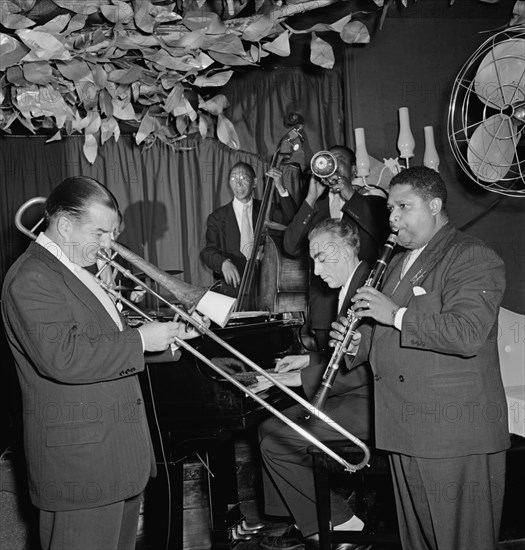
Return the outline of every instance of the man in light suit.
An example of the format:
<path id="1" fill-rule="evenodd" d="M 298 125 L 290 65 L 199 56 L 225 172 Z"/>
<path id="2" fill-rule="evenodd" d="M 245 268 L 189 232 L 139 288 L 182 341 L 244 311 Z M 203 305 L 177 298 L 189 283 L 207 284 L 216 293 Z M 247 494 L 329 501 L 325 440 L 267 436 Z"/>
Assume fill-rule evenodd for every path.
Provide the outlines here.
<path id="1" fill-rule="evenodd" d="M 260 543 L 265 550 L 299 548 L 317 536 L 318 528 L 311 458 L 306 449 L 312 444 L 276 417 L 262 423 L 259 430 L 261 452 L 265 468 L 264 488 L 266 513 L 279 516 L 291 515 L 296 523 L 287 532 L 276 537 L 268 537 Z M 314 262 L 315 273 L 331 288 L 339 290 L 339 314 L 346 314 L 356 289 L 364 283 L 370 271 L 369 266 L 358 259 L 359 249 L 359 235 L 356 226 L 339 220 L 327 219 L 316 225 L 309 235 L 311 257 Z M 369 439 L 371 435 L 371 383 L 369 367 L 363 363 L 359 368 L 349 370 L 342 366 L 329 395 L 324 411 L 328 416 L 361 439 Z M 319 388 L 329 355 L 317 352 L 304 355 L 285 357 L 277 363 L 275 376 L 283 383 L 289 386 L 301 386 L 307 397 L 311 399 Z M 363 529 L 363 522 L 357 518 L 339 495 L 331 494 L 332 521 L 336 529 L 359 530 Z M 317 421 L 307 428 L 320 441 L 345 439 L 342 435 L 323 422 Z M 286 411 L 286 415 L 293 420 L 301 422 L 307 413 L 304 407 L 296 405 Z"/>
<path id="2" fill-rule="evenodd" d="M 307 196 L 284 233 L 284 248 L 287 253 L 296 257 L 307 253 L 308 241 L 307 236 L 311 229 L 322 220 L 332 218 L 341 219 L 358 226 L 360 241 L 360 249 L 359 258 L 372 266 L 389 233 L 388 216 L 385 197 L 372 194 L 361 195 L 352 185 L 355 172 L 355 153 L 345 146 L 334 146 L 328 150 L 337 160 L 337 170 L 328 182 L 323 183 L 313 175 L 310 179 Z M 309 325 L 315 337 L 318 349 L 322 351 L 327 349 L 329 328 L 337 313 L 337 291 L 328 287 L 315 273 L 311 263 L 309 301 Z"/>
<path id="3" fill-rule="evenodd" d="M 16 365 L 23 401 L 24 442 L 31 499 L 40 512 L 40 535 L 42 548 L 49 550 L 133 550 L 135 546 L 141 495 L 150 476 L 155 474 L 155 461 L 137 373 L 144 370 L 144 351 L 161 351 L 167 349 L 177 337 L 190 337 L 177 322 L 147 323 L 137 329 L 128 327 L 113 302 L 85 268 L 96 262 L 98 250 L 108 247 L 120 227 L 117 201 L 106 188 L 93 179 L 80 176 L 67 179 L 53 190 L 46 202 L 47 227 L 11 267 L 5 278 L 2 293 L 2 313 L 6 334 Z"/>
<path id="4" fill-rule="evenodd" d="M 215 277 L 221 281 L 221 287 L 217 290 L 229 296 L 236 297 L 243 273 L 253 245 L 253 234 L 261 206 L 261 201 L 254 198 L 254 192 L 257 181 L 255 172 L 249 164 L 240 161 L 231 168 L 228 179 L 228 183 L 233 193 L 234 197 L 232 201 L 216 210 L 209 215 L 207 220 L 206 243 L 201 253 L 202 260 L 214 273 Z M 274 204 L 270 214 L 273 221 L 286 225 L 292 218 L 295 212 L 295 202 L 282 183 L 282 175 L 280 171 L 274 168 L 267 173 L 272 179 L 279 196 L 279 202 Z M 243 224 L 243 212 L 245 208 L 249 219 L 247 228 Z M 246 237 L 246 231 L 251 232 Z"/>
<path id="5" fill-rule="evenodd" d="M 501 379 L 497 346 L 498 312 L 505 287 L 504 263 L 495 252 L 482 242 L 458 231 L 449 224 L 446 210 L 447 188 L 438 173 L 426 167 L 414 167 L 403 171 L 391 179 L 388 202 L 392 229 L 398 232 L 398 242 L 408 250 L 391 260 L 382 290 L 362 287 L 352 299 L 360 317 L 376 320 L 373 330 L 363 327 L 354 336 L 348 352 L 357 354 L 354 364 L 367 359 L 374 373 L 376 447 L 390 451 L 399 525 L 403 548 L 423 550 L 494 550 L 499 533 L 504 492 L 505 456 L 509 441 L 506 400 Z M 345 321 L 339 320 L 330 335 L 340 340 Z"/>

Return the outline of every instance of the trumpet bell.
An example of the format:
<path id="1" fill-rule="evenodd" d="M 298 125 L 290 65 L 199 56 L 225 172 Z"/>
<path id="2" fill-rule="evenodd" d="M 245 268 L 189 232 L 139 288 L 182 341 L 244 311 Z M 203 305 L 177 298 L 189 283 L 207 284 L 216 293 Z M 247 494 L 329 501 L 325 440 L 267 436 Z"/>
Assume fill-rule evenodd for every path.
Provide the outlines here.
<path id="1" fill-rule="evenodd" d="M 327 178 L 332 176 L 336 171 L 338 167 L 337 161 L 334 155 L 328 151 L 319 151 L 312 157 L 310 165 L 311 165 L 311 170 L 314 175 L 320 178 Z"/>

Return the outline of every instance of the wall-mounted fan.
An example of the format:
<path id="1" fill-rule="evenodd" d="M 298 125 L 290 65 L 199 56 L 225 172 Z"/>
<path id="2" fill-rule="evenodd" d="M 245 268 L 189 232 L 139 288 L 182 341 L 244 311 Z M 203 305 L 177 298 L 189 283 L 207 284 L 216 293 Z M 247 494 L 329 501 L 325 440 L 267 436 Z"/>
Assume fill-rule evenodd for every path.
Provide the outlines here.
<path id="1" fill-rule="evenodd" d="M 464 65 L 454 82 L 448 116 L 448 132 L 449 142 L 456 159 L 468 176 L 485 189 L 508 196 L 525 197 L 525 139 L 521 139 L 525 134 L 525 26 L 510 28 L 496 34 L 482 44 Z"/>

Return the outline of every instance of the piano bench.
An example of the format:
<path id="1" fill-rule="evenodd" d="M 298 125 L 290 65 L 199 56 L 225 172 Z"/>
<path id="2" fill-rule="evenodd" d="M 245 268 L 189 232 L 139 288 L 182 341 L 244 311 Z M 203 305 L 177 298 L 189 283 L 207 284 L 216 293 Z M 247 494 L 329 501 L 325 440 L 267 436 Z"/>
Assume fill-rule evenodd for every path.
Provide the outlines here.
<path id="1" fill-rule="evenodd" d="M 371 458 L 368 465 L 352 474 L 344 470 L 341 465 L 314 445 L 308 448 L 312 461 L 316 499 L 316 506 L 319 528 L 319 550 L 331 550 L 332 544 L 345 542 L 357 544 L 379 544 L 381 548 L 402 549 L 398 532 L 395 502 L 387 452 L 371 448 Z M 365 522 L 364 531 L 335 531 L 331 529 L 330 492 L 331 488 L 346 498 L 357 516 Z M 329 442 L 323 442 L 348 462 L 356 464 L 362 460 L 363 452 L 360 448 L 348 442 Z"/>

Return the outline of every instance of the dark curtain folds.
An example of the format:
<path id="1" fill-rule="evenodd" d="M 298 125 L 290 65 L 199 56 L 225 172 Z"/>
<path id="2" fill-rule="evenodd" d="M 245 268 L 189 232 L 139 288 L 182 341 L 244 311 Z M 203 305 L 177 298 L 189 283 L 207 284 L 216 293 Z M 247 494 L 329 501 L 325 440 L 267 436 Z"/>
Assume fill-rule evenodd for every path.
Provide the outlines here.
<path id="1" fill-rule="evenodd" d="M 47 196 L 53 187 L 67 177 L 82 174 L 95 178 L 105 184 L 117 197 L 123 214 L 124 228 L 120 241 L 150 262 L 165 270 L 182 270 L 184 280 L 201 286 L 212 283 L 211 271 L 200 262 L 199 253 L 204 243 L 205 223 L 209 213 L 232 198 L 227 179 L 230 166 L 239 161 L 249 162 L 255 169 L 258 177 L 257 196 L 261 195 L 267 166 L 258 156 L 247 152 L 235 151 L 212 139 L 188 139 L 181 142 L 181 150 L 174 150 L 161 142 L 148 149 L 141 149 L 134 144 L 133 138 L 126 136 L 116 142 L 106 142 L 94 164 L 90 165 L 85 159 L 82 152 L 83 141 L 82 137 L 72 137 L 48 144 L 40 137 L 23 138 L 5 137 L 0 140 L 1 150 L 0 176 L 2 181 L 1 224 L 0 246 L 2 250 L 0 267 L 2 279 L 11 264 L 27 245 L 28 241 L 14 226 L 15 212 L 22 203 L 36 196 Z M 284 165 L 282 168 L 287 185 L 293 196 L 299 198 L 301 191 L 300 171 L 296 165 Z"/>
<path id="2" fill-rule="evenodd" d="M 304 130 L 305 140 L 302 147 L 291 159 L 305 168 L 315 152 L 334 145 L 344 143 L 344 119 L 340 69 L 326 70 L 320 69 L 308 73 L 300 68 L 259 69 L 244 73 L 236 74 L 221 91 L 229 99 L 230 107 L 227 113 L 238 133 L 242 149 L 255 152 L 265 160 L 269 161 L 281 138 L 287 132 L 283 120 L 286 114 L 294 112 L 301 114 L 305 123 Z"/>

